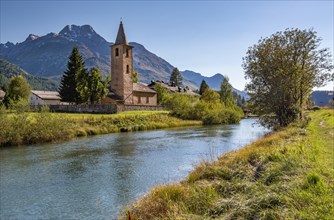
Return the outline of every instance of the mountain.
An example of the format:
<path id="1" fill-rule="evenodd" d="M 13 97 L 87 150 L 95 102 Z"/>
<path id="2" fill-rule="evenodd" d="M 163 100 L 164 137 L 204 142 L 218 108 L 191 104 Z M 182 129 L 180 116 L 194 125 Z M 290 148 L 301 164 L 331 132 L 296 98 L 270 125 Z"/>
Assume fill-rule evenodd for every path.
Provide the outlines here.
<path id="1" fill-rule="evenodd" d="M 54 78 L 59 79 L 66 68 L 67 61 L 73 47 L 77 46 L 82 56 L 84 57 L 87 67 L 97 66 L 102 69 L 103 72 L 109 72 L 109 47 L 110 43 L 107 42 L 100 36 L 88 25 L 79 26 L 73 25 L 67 25 L 57 34 L 53 32 L 41 37 L 36 35 L 30 34 L 24 42 L 15 45 L 11 43 L 0 44 L 0 58 L 6 59 L 8 61 L 17 65 L 28 72 L 36 76 L 54 77 Z"/>
<path id="2" fill-rule="evenodd" d="M 69 55 L 74 46 L 78 47 L 80 53 L 84 59 L 87 68 L 96 67 L 100 68 L 102 73 L 106 76 L 110 71 L 110 47 L 112 44 L 96 33 L 92 27 L 88 25 L 79 26 L 75 25 L 67 25 L 58 33 L 50 33 L 44 36 L 30 34 L 24 42 L 15 44 L 8 42 L 5 44 L 0 44 L 0 58 L 5 59 L 35 76 L 41 76 L 55 79 L 59 81 L 65 70 Z M 140 81 L 149 84 L 151 80 L 159 80 L 168 81 L 174 67 L 169 63 L 146 49 L 143 45 L 133 42 L 128 43 L 133 47 L 133 58 L 134 68 L 139 74 Z M 217 74 L 211 77 L 205 77 L 198 73 L 187 70 L 182 73 L 184 77 L 183 83 L 193 89 L 197 89 L 204 78 L 211 88 L 218 89 L 223 78 L 222 74 Z"/>
<path id="3" fill-rule="evenodd" d="M 222 74 L 218 73 L 210 77 L 207 77 L 193 71 L 187 70 L 186 70 L 182 72 L 183 77 L 193 82 L 194 82 L 197 87 L 200 87 L 202 80 L 205 80 L 208 85 L 210 88 L 215 90 L 218 91 L 220 90 L 221 82 L 223 81 L 224 77 Z M 247 92 L 238 90 L 239 89 L 232 88 L 234 92 L 235 92 L 242 97 L 244 97 L 246 100 L 249 99 L 249 94 L 248 96 Z"/>
<path id="4" fill-rule="evenodd" d="M 333 91 L 313 91 L 311 95 L 311 99 L 314 103 L 315 105 L 320 106 L 330 106 L 330 100 L 333 100 L 334 96 L 333 95 Z"/>
<path id="5" fill-rule="evenodd" d="M 33 90 L 48 90 L 53 91 L 57 90 L 58 86 L 58 82 L 53 80 L 39 77 L 33 76 L 17 66 L 5 60 L 1 59 L 0 60 L 0 88 L 9 83 L 11 78 L 14 76 L 22 75 L 28 82 Z"/>
<path id="6" fill-rule="evenodd" d="M 199 87 L 203 79 L 204 80 L 205 80 L 208 85 L 211 89 L 218 90 L 220 90 L 220 86 L 222 81 L 223 81 L 224 77 L 223 75 L 218 73 L 211 77 L 202 76 L 200 73 L 198 73 L 188 70 L 186 70 L 182 72 L 183 77 L 188 79 L 188 80 L 192 81 Z"/>

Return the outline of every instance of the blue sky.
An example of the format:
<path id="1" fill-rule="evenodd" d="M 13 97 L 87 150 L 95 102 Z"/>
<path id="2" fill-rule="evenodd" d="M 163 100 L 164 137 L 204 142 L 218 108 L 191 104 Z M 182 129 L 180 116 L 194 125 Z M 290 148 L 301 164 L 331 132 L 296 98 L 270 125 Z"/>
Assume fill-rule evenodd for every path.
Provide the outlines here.
<path id="1" fill-rule="evenodd" d="M 322 47 L 328 47 L 334 55 L 334 41 L 333 32 L 334 8 L 333 1 L 158 1 L 43 1 L 31 1 L 1 0 L 0 31 L 0 42 L 4 43 L 8 41 L 16 43 L 24 41 L 29 34 L 44 35 L 50 32 L 58 32 L 65 26 L 69 24 L 83 25 L 88 24 L 92 26 L 96 32 L 110 42 L 115 40 L 120 19 L 122 17 L 128 40 L 143 44 L 147 49 L 163 58 L 181 70 L 191 70 L 210 77 L 216 73 L 221 73 L 228 76 L 232 85 L 239 89 L 244 89 L 245 81 L 242 66 L 242 59 L 245 55 L 248 47 L 253 45 L 262 37 L 269 36 L 277 31 L 282 31 L 287 28 L 314 29 L 323 40 Z M 320 89 L 333 89 L 332 83 Z"/>

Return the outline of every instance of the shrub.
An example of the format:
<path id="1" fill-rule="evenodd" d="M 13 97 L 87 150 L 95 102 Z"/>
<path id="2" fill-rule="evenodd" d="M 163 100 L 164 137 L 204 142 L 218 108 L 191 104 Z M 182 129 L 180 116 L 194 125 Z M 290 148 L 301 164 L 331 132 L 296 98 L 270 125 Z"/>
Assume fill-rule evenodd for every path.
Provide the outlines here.
<path id="1" fill-rule="evenodd" d="M 202 95 L 201 99 L 194 97 L 181 94 L 165 94 L 162 102 L 164 106 L 171 110 L 172 114 L 183 119 L 187 119 L 200 120 L 205 124 L 219 124 L 238 123 L 243 115 L 243 111 L 239 107 L 233 106 L 228 108 L 224 106 L 224 104 L 220 102 L 218 93 L 212 90 L 208 89 Z"/>

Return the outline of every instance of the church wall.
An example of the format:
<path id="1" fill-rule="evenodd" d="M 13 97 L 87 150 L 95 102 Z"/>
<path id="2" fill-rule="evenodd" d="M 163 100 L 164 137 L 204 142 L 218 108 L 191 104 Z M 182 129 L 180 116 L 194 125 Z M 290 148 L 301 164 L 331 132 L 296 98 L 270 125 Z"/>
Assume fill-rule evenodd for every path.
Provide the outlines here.
<path id="1" fill-rule="evenodd" d="M 132 104 L 132 94 L 133 88 L 132 83 L 132 73 L 133 69 L 132 60 L 132 50 L 131 46 L 125 45 L 113 45 L 111 48 L 111 87 L 115 92 L 119 96 L 123 99 L 126 104 Z"/>
<path id="2" fill-rule="evenodd" d="M 155 93 L 140 92 L 134 91 L 133 94 L 133 104 L 136 105 L 157 105 L 157 94 Z"/>
<path id="3" fill-rule="evenodd" d="M 123 47 L 121 46 L 123 45 L 113 45 L 111 48 L 111 89 L 115 91 L 117 95 L 123 98 L 124 96 L 123 87 L 124 83 L 123 76 L 123 61 L 122 56 L 120 56 Z M 118 50 L 118 56 L 116 56 L 116 50 Z"/>
<path id="4" fill-rule="evenodd" d="M 123 86 L 124 92 L 124 98 L 125 104 L 132 104 L 133 97 L 132 99 L 133 87 L 132 74 L 133 70 L 132 59 L 132 50 L 131 46 L 123 45 L 122 55 L 123 57 L 123 65 L 124 77 L 123 82 L 124 88 Z"/>

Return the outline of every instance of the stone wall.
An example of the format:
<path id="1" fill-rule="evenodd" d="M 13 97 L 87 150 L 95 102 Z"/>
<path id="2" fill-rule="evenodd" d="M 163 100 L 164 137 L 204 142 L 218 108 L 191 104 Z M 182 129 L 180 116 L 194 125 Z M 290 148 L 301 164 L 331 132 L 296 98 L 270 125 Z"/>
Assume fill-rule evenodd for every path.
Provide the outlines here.
<path id="1" fill-rule="evenodd" d="M 157 111 L 166 110 L 161 106 L 157 106 L 141 105 L 118 105 L 117 108 L 117 112 L 128 111 Z"/>
<path id="2" fill-rule="evenodd" d="M 51 111 L 58 112 L 80 113 L 102 113 L 111 114 L 119 112 L 128 111 L 160 111 L 165 109 L 161 106 L 139 105 L 114 105 L 116 104 L 100 105 L 96 104 L 96 105 L 88 105 L 81 104 L 83 105 L 51 105 L 50 108 Z"/>
<path id="3" fill-rule="evenodd" d="M 51 105 L 50 108 L 51 111 L 60 112 L 83 113 L 116 113 L 117 111 L 117 106 L 115 105 L 90 105 L 86 104 L 88 105 Z"/>

